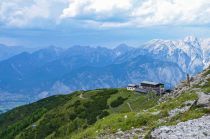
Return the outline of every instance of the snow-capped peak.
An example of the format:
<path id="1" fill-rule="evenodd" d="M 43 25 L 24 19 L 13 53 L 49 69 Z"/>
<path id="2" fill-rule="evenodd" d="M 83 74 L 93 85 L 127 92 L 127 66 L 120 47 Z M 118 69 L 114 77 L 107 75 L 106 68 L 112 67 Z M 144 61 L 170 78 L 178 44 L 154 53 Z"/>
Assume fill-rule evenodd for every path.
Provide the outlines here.
<path id="1" fill-rule="evenodd" d="M 119 56 L 133 49 L 133 47 L 131 47 L 125 44 L 121 44 L 119 45 L 112 50 L 115 52 L 116 56 Z"/>
<path id="2" fill-rule="evenodd" d="M 198 41 L 197 37 L 193 36 L 187 36 L 184 38 L 184 42 L 192 42 L 190 43 L 194 42 L 197 42 Z"/>
<path id="3" fill-rule="evenodd" d="M 145 49 L 149 51 L 150 53 L 155 54 L 161 58 L 162 59 L 168 60 L 170 61 L 177 62 L 184 72 L 195 74 L 198 70 L 202 70 L 204 66 L 208 65 L 210 60 L 210 41 L 206 40 L 207 41 L 200 40 L 193 36 L 188 36 L 184 38 L 185 39 L 175 41 L 158 39 L 150 41 L 142 47 Z"/>

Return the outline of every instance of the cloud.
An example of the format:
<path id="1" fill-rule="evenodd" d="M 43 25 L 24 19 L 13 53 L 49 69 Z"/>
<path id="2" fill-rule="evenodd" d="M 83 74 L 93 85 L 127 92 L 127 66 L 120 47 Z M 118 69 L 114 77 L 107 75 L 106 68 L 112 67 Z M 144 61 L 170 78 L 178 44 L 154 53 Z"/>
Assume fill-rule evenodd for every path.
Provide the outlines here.
<path id="1" fill-rule="evenodd" d="M 19 41 L 13 38 L 7 37 L 0 37 L 0 44 L 4 44 L 10 46 L 15 46 L 19 44 Z"/>
<path id="2" fill-rule="evenodd" d="M 143 2 L 140 6 L 135 8 L 132 12 L 131 15 L 133 18 L 133 22 L 140 25 L 163 25 L 167 24 L 178 25 L 176 24 L 184 25 L 199 24 L 203 24 L 210 23 L 210 1 L 208 0 L 158 0 L 150 0 Z"/>
<path id="3" fill-rule="evenodd" d="M 143 27 L 148 26 L 171 25 L 203 25 L 210 24 L 210 0 L 49 0 L 1 0 L 0 5 L 0 26 L 4 25 L 9 26 L 15 27 L 38 26 L 43 26 L 47 27 L 51 25 L 60 25 L 64 24 L 66 25 L 69 21 L 69 26 L 78 24 L 79 25 L 84 24 L 85 26 L 89 26 L 105 28 L 120 27 Z"/>
<path id="4" fill-rule="evenodd" d="M 95 16 L 95 18 L 105 18 L 109 17 L 114 16 L 122 11 L 124 12 L 125 11 L 129 10 L 132 6 L 132 0 L 114 0 L 110 1 L 104 0 L 69 0 L 69 7 L 63 10 L 63 14 L 60 16 L 63 18 L 69 17 L 86 16 Z"/>
<path id="5" fill-rule="evenodd" d="M 43 22 L 45 20 L 51 20 L 56 18 L 59 17 L 59 12 L 55 13 L 56 10 L 52 9 L 57 5 L 56 9 L 60 9 L 60 12 L 62 12 L 63 6 L 61 10 L 59 6 L 60 3 L 65 3 L 68 1 L 60 0 L 53 0 L 50 2 L 47 0 L 5 0 L 1 0 L 0 5 L 0 22 L 5 24 L 9 26 L 22 27 L 27 26 L 33 24 L 38 24 L 39 20 L 43 20 L 40 22 Z"/>
<path id="6" fill-rule="evenodd" d="M 92 0 L 69 0 L 69 7 L 63 10 L 61 18 L 68 18 L 84 20 L 92 20 L 99 23 L 99 25 L 111 27 L 117 26 L 125 26 L 123 25 L 132 26 L 140 26 L 163 25 L 195 25 L 210 24 L 210 0 L 144 0 L 140 1 L 132 0 L 114 0 L 110 1 Z M 114 22 L 113 18 L 121 19 Z"/>
<path id="7" fill-rule="evenodd" d="M 34 19 L 39 18 L 47 18 L 49 15 L 48 4 L 46 1 L 40 0 L 34 2 L 30 2 L 33 4 L 27 4 L 20 0 L 12 0 L 10 1 L 5 1 L 1 2 L 0 17 L 0 18 L 3 22 L 7 22 L 8 25 L 17 26 L 23 26 L 27 24 Z M 21 4 L 21 8 L 20 6 Z"/>

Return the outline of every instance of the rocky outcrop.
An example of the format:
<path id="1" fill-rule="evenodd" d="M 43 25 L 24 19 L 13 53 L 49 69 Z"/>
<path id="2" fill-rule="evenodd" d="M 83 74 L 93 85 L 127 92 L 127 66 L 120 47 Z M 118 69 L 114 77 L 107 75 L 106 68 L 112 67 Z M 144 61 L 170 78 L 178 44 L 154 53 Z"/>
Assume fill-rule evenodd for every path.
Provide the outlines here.
<path id="1" fill-rule="evenodd" d="M 202 93 L 204 92 L 198 92 L 200 93 L 196 93 L 198 94 L 198 98 L 197 105 L 205 107 L 209 107 L 210 109 L 210 94 Z"/>
<path id="2" fill-rule="evenodd" d="M 160 103 L 168 100 L 168 98 L 172 98 L 177 97 L 183 93 L 190 91 L 199 92 L 197 93 L 202 92 L 202 88 L 207 85 L 210 80 L 210 75 L 209 73 L 210 67 L 209 67 L 202 72 L 193 77 L 190 78 L 190 86 L 188 85 L 186 80 L 184 80 L 175 87 L 171 93 L 164 94 L 159 100 Z"/>
<path id="3" fill-rule="evenodd" d="M 102 135 L 97 138 L 100 139 L 135 139 L 133 138 L 143 139 L 145 135 L 145 131 L 144 128 L 132 128 L 131 130 L 125 131 L 121 131 L 121 129 L 117 130 L 119 131 L 113 134 L 107 135 Z"/>
<path id="4" fill-rule="evenodd" d="M 169 117 L 171 118 L 177 115 L 178 114 L 183 113 L 187 111 L 192 107 L 190 106 L 194 106 L 192 105 L 197 101 L 194 100 L 192 101 L 187 101 L 183 104 L 185 104 L 185 106 L 181 108 L 176 108 L 170 111 L 169 112 Z"/>
<path id="5" fill-rule="evenodd" d="M 204 116 L 198 119 L 192 120 L 191 120 L 184 122 L 182 122 L 174 126 L 163 126 L 159 128 L 158 128 L 151 132 L 151 138 L 154 139 L 210 139 L 210 116 Z"/>

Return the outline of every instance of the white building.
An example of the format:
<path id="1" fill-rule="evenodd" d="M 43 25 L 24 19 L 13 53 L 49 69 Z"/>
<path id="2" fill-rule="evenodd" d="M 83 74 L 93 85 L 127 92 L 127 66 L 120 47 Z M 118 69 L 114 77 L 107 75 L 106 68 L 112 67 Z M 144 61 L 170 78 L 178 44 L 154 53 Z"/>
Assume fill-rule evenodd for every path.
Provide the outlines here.
<path id="1" fill-rule="evenodd" d="M 129 84 L 127 87 L 127 90 L 139 92 L 145 93 L 152 92 L 156 92 L 157 94 L 161 94 L 165 92 L 164 84 L 160 83 L 152 82 L 148 81 L 144 81 L 140 83 L 140 85 L 133 84 Z"/>
<path id="2" fill-rule="evenodd" d="M 128 84 L 127 89 L 127 90 L 134 91 L 138 88 L 138 85 L 134 84 Z"/>

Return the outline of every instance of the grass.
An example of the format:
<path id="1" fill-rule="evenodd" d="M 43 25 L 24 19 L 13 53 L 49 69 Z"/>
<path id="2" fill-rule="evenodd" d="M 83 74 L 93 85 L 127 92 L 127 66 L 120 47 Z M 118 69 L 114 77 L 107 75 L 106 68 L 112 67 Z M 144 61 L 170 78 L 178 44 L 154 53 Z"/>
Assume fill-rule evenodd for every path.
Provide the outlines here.
<path id="1" fill-rule="evenodd" d="M 144 132 L 145 138 L 149 137 L 150 133 L 153 129 L 163 125 L 174 125 L 180 122 L 201 117 L 206 114 L 210 114 L 210 109 L 206 109 L 202 107 L 193 106 L 187 111 L 183 113 L 179 113 L 173 117 L 169 117 L 169 112 L 176 108 L 181 108 L 185 106 L 185 102 L 191 100 L 197 100 L 198 98 L 196 93 L 192 91 L 186 92 L 175 98 L 168 98 L 166 102 L 158 103 L 160 97 L 152 93 L 145 94 L 129 91 L 125 89 L 96 89 L 98 90 L 82 91 L 78 91 L 69 95 L 53 96 L 28 105 L 22 106 L 0 115 L 0 138 L 5 139 L 9 139 L 14 138 L 18 139 L 45 138 L 50 139 L 54 138 L 59 139 L 71 138 L 73 139 L 94 138 L 114 133 L 120 130 L 125 131 L 134 128 L 140 128 L 144 127 Z M 210 78 L 207 83 L 201 88 L 203 92 L 208 93 L 210 92 Z M 203 76 L 210 74 L 210 70 L 206 70 Z M 194 86 L 199 88 L 202 86 L 196 85 Z M 31 126 L 36 124 L 36 127 Z"/>
<path id="2" fill-rule="evenodd" d="M 107 117 L 102 120 L 97 122 L 95 125 L 89 128 L 83 132 L 82 133 L 78 133 L 72 136 L 73 139 L 91 138 L 95 138 L 97 136 L 111 134 L 117 132 L 118 130 L 122 130 L 123 131 L 131 129 L 133 127 L 135 128 L 141 126 L 145 126 L 152 127 L 157 122 L 158 118 L 157 116 L 149 114 L 143 113 L 138 114 L 134 112 L 128 112 L 130 113 L 120 114 L 114 114 Z M 126 117 L 128 118 L 125 118 Z"/>
<path id="3" fill-rule="evenodd" d="M 94 138 L 97 136 L 111 134 L 117 132 L 119 129 L 123 131 L 128 130 L 130 130 L 132 127 L 137 128 L 142 127 L 146 127 L 145 130 L 145 136 L 150 133 L 150 132 L 153 128 L 158 127 L 162 125 L 171 125 L 175 124 L 179 121 L 177 120 L 184 121 L 196 118 L 203 116 L 203 115 L 208 112 L 204 109 L 202 108 L 193 108 L 189 111 L 185 113 L 181 114 L 178 115 L 171 119 L 168 118 L 168 111 L 178 107 L 182 107 L 186 101 L 190 100 L 194 100 L 198 98 L 196 94 L 192 92 L 188 92 L 183 94 L 177 98 L 175 99 L 171 99 L 166 102 L 162 103 L 158 105 L 154 105 L 151 107 L 146 108 L 146 107 L 143 109 L 139 109 L 139 111 L 123 113 L 119 113 L 112 114 L 109 116 L 99 121 L 98 121 L 92 126 L 88 128 L 82 132 L 74 134 L 72 137 L 74 139 L 90 138 Z M 163 119 L 167 121 L 165 122 L 161 122 L 160 119 Z M 137 102 L 134 100 L 132 104 L 136 106 L 135 102 Z M 157 112 L 159 111 L 159 113 L 155 114 L 152 113 Z M 143 97 L 148 97 L 147 95 Z M 149 102 L 152 100 L 148 101 Z"/>
<path id="4" fill-rule="evenodd" d="M 185 92 L 187 93 L 183 93 L 182 95 L 175 99 L 170 99 L 166 102 L 162 103 L 161 104 L 154 107 L 153 109 L 164 110 L 171 110 L 178 107 L 182 106 L 184 102 L 192 100 L 196 100 L 198 98 L 196 93 L 192 92 Z"/>
<path id="5" fill-rule="evenodd" d="M 208 79 L 206 84 L 203 86 L 202 91 L 205 93 L 210 93 L 210 79 Z"/>
<path id="6" fill-rule="evenodd" d="M 206 70 L 203 75 L 204 77 L 208 75 L 209 73 L 210 75 L 210 66 L 207 70 L 206 68 L 207 72 Z"/>
<path id="7" fill-rule="evenodd" d="M 131 91 L 125 92 L 128 90 L 122 89 L 118 92 L 120 93 L 115 94 L 108 100 L 108 104 L 109 104 L 115 100 L 119 97 L 127 98 L 124 102 L 124 103 L 115 108 L 111 107 L 110 110 L 111 113 L 122 113 L 129 112 L 131 111 L 128 105 L 128 103 L 129 103 L 133 111 L 136 112 L 153 107 L 153 106 L 157 105 L 157 100 L 158 102 L 159 97 L 152 93 L 146 94 L 139 93 L 135 92 L 129 92 Z"/>
<path id="8" fill-rule="evenodd" d="M 191 100 L 195 100 L 198 98 L 195 92 L 186 92 L 175 98 L 171 98 L 162 103 L 158 103 L 159 97 L 152 93 L 144 94 L 128 91 L 125 89 L 100 89 L 96 90 L 81 92 L 76 92 L 70 95 L 62 96 L 54 96 L 35 103 L 17 108 L 0 116 L 0 138 L 8 139 L 13 138 L 27 139 L 34 138 L 49 138 L 47 139 L 56 138 L 65 139 L 71 138 L 73 139 L 94 138 L 117 132 L 119 130 L 125 131 L 134 128 L 139 128 L 144 127 L 144 132 L 145 138 L 148 137 L 150 132 L 155 128 L 164 125 L 174 125 L 181 121 L 186 121 L 190 119 L 198 118 L 210 112 L 210 110 L 205 109 L 202 107 L 193 106 L 189 111 L 178 114 L 170 119 L 168 113 L 168 112 L 176 108 L 180 108 L 185 106 L 185 102 Z M 31 127 L 35 124 L 35 128 Z M 111 104 L 115 103 L 115 105 Z M 21 113 L 21 115 L 17 114 Z"/>
<path id="9" fill-rule="evenodd" d="M 159 126 L 163 126 L 164 125 L 168 126 L 175 125 L 180 122 L 184 122 L 190 120 L 199 118 L 207 114 L 210 114 L 210 110 L 208 109 L 207 109 L 200 107 L 192 107 L 190 110 L 183 113 L 180 113 L 175 116 L 166 120 L 168 121 L 165 123 L 160 124 Z"/>
<path id="10" fill-rule="evenodd" d="M 158 98 L 152 98 L 151 94 L 147 95 L 128 91 L 125 89 L 99 89 L 97 90 L 78 92 L 69 95 L 59 96 L 54 96 L 37 102 L 30 105 L 26 105 L 15 109 L 1 116 L 0 117 L 0 121 L 2 121 L 0 124 L 0 138 L 10 139 L 14 137 L 23 139 L 36 138 L 43 138 L 47 137 L 52 138 L 63 138 L 72 134 L 76 132 L 81 132 L 95 124 L 98 121 L 102 121 L 103 117 L 107 117 L 114 115 L 128 113 L 132 118 L 133 113 L 130 114 L 131 111 L 128 105 L 128 102 L 133 109 L 133 112 L 139 111 L 147 108 L 152 107 L 157 104 Z M 128 119 L 126 124 L 123 123 L 116 126 L 124 126 L 126 130 L 132 126 L 136 126 L 130 123 Z M 111 106 L 114 101 L 117 105 Z M 34 123 L 36 126 L 34 129 L 32 126 Z M 141 123 L 136 121 L 133 123 Z M 129 125 L 126 127 L 125 125 Z M 117 119 L 120 120 L 120 118 Z"/>

